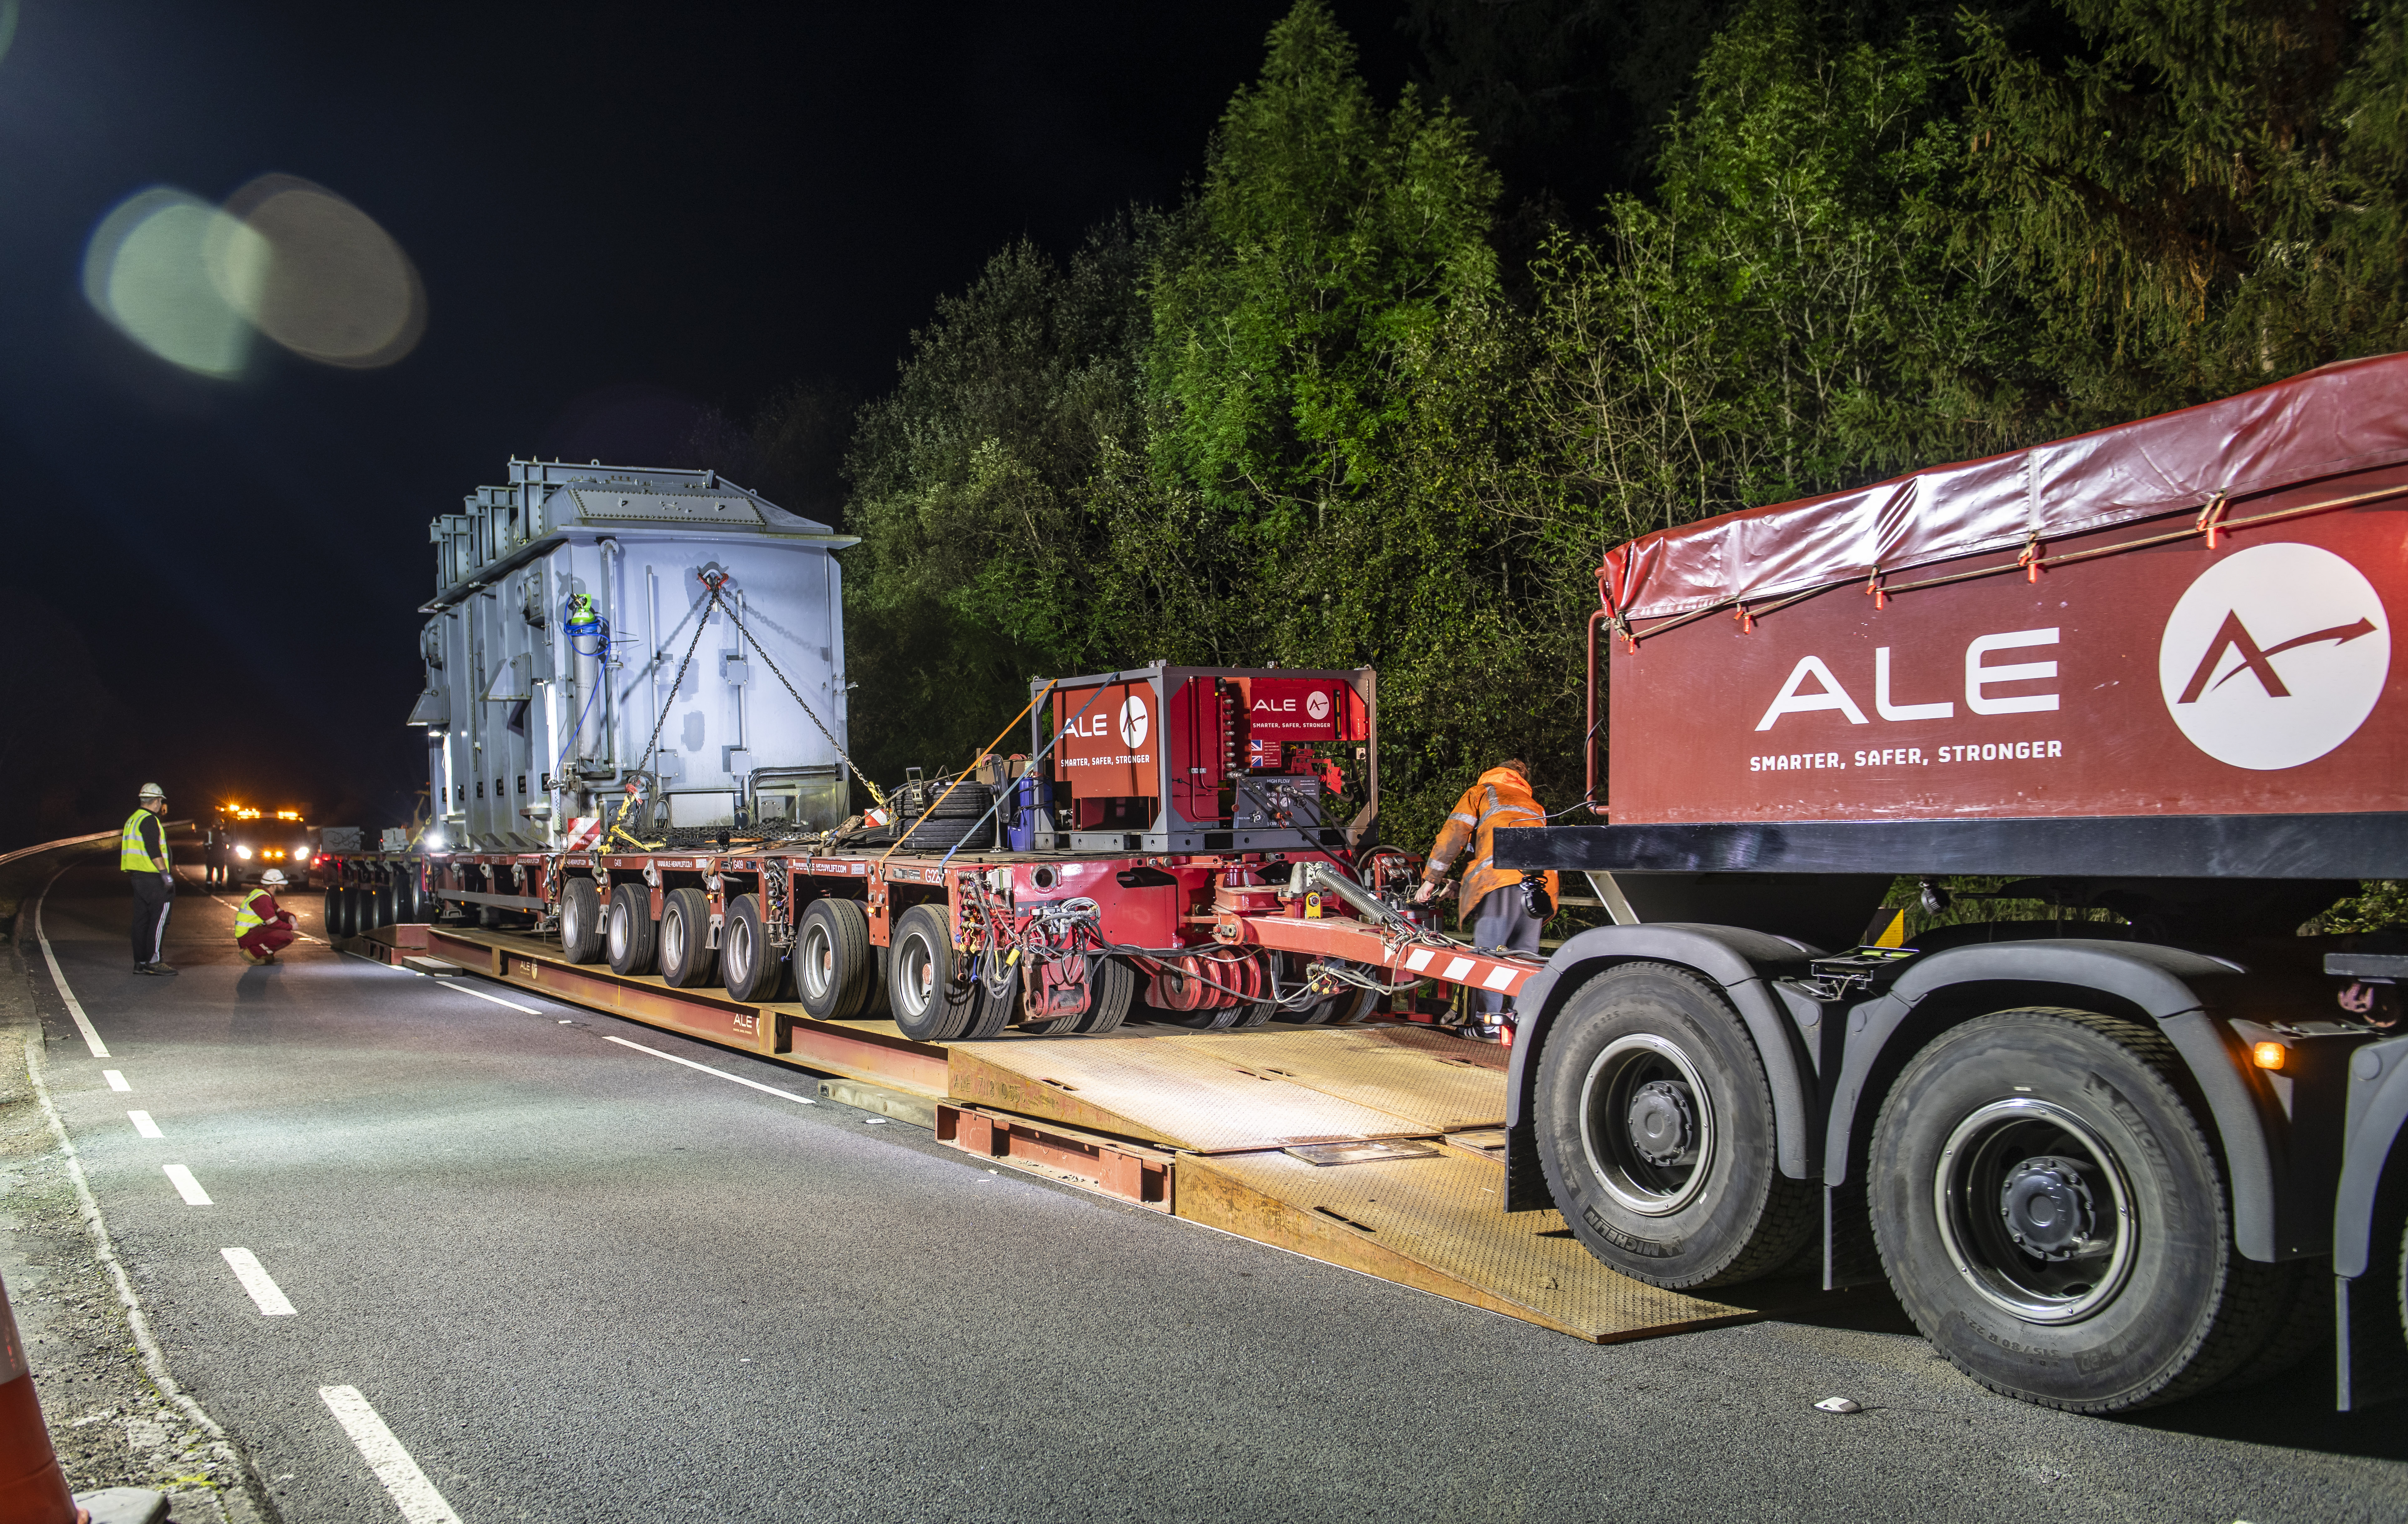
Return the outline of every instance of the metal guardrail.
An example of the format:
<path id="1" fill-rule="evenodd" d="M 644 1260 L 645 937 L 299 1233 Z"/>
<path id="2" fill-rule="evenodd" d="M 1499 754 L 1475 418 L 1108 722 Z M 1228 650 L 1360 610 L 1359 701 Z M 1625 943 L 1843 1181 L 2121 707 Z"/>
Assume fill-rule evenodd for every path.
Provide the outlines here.
<path id="1" fill-rule="evenodd" d="M 23 847 L 0 854 L 0 932 L 5 932 L 13 924 L 22 901 L 33 895 L 59 870 L 81 854 L 103 848 L 118 840 L 122 827 L 102 831 Z M 171 847 L 178 834 L 195 834 L 197 824 L 188 819 L 166 823 Z"/>

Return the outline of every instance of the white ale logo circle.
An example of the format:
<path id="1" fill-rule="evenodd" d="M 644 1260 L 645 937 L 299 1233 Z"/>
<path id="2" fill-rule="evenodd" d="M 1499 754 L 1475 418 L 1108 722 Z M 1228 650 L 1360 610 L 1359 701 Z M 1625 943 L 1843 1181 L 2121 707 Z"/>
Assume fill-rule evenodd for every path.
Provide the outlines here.
<path id="1" fill-rule="evenodd" d="M 1317 722 L 1327 719 L 1330 712 L 1331 702 L 1328 693 L 1314 689 L 1306 698 L 1306 710 L 1310 718 Z"/>
<path id="2" fill-rule="evenodd" d="M 1125 746 L 1133 752 L 1143 743 L 1148 731 L 1149 716 L 1146 707 L 1140 697 L 1131 695 L 1122 707 L 1119 715 L 1119 733 Z"/>
<path id="3" fill-rule="evenodd" d="M 2355 566 L 2333 552 L 2300 542 L 2277 542 L 2252 547 L 2224 558 L 2199 577 L 2178 601 L 2166 624 L 2159 654 L 2160 684 L 2170 713 L 2187 739 L 2208 755 L 2237 768 L 2269 771 L 2297 767 L 2327 755 L 2353 736 L 2372 711 L 2386 685 L 2390 654 L 2389 623 L 2377 591 Z"/>

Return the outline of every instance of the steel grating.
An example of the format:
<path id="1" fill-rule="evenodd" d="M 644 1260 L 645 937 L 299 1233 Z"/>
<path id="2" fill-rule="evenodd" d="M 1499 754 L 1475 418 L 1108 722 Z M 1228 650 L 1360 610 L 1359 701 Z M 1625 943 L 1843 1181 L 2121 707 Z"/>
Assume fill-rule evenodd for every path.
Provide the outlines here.
<path id="1" fill-rule="evenodd" d="M 1268 1028 L 1246 1032 L 1174 1034 L 1153 1040 L 1217 1057 L 1241 1068 L 1271 1074 L 1318 1092 L 1408 1120 L 1421 1131 L 1437 1133 L 1503 1125 L 1505 1118 L 1504 1051 L 1404 1026 L 1369 1026 L 1335 1028 Z"/>

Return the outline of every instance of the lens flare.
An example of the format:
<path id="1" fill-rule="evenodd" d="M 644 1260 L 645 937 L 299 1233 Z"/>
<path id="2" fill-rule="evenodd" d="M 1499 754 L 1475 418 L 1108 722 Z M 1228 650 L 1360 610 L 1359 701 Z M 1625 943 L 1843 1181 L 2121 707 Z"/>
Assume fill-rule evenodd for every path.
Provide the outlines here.
<path id="1" fill-rule="evenodd" d="M 418 272 L 395 241 L 368 215 L 332 192 L 304 180 L 280 173 L 255 180 L 229 197 L 224 210 L 255 238 L 257 244 L 230 247 L 211 268 L 222 275 L 223 292 L 261 332 L 292 352 L 326 365 L 369 369 L 396 362 L 413 349 L 425 326 L 426 306 Z"/>
<path id="2" fill-rule="evenodd" d="M 157 185 L 130 196 L 103 216 L 88 242 L 83 269 L 84 293 L 93 307 L 134 341 L 164 360 L 198 374 L 227 380 L 241 375 L 251 355 L 252 327 L 242 308 L 243 294 L 265 263 L 258 235 L 199 198 L 180 190 Z"/>
<path id="3" fill-rule="evenodd" d="M 20 0 L 0 0 L 0 58 L 5 58 L 13 40 L 20 18 Z"/>

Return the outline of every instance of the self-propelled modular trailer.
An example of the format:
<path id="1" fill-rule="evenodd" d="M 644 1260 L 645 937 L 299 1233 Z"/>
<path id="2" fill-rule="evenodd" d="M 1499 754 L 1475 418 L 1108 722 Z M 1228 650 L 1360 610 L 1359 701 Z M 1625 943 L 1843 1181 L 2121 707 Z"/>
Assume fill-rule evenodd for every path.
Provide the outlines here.
<path id="1" fill-rule="evenodd" d="M 1611 743 L 1597 820 L 1500 836 L 1499 863 L 1590 872 L 1618 924 L 1571 937 L 1526 990 L 1510 1093 L 1509 1206 L 1552 1202 L 1600 1259 L 1659 1287 L 1704 1287 L 1768 1272 L 1807 1250 L 1833 1287 L 1885 1277 L 1928 1339 L 1971 1375 L 2014 1397 L 2086 1412 L 2135 1408 L 2272 1372 L 2311 1351 L 2340 1315 L 2344 1403 L 2392 1385 L 2403 1316 L 2400 1277 L 2408 1041 L 2376 1042 L 2398 1002 L 2358 978 L 2408 971 L 2354 940 L 2300 933 L 2361 880 L 2408 877 L 2408 712 L 2387 606 L 2408 593 L 2408 355 L 2341 364 L 2222 401 L 2005 455 L 1654 533 L 1606 556 L 1591 633 L 1591 703 Z M 2046 919 L 1997 920 L 1971 896 L 1904 946 L 1888 895 L 1904 876 L 1937 913 L 1957 875 L 1987 875 L 1994 899 L 2047 905 Z"/>

